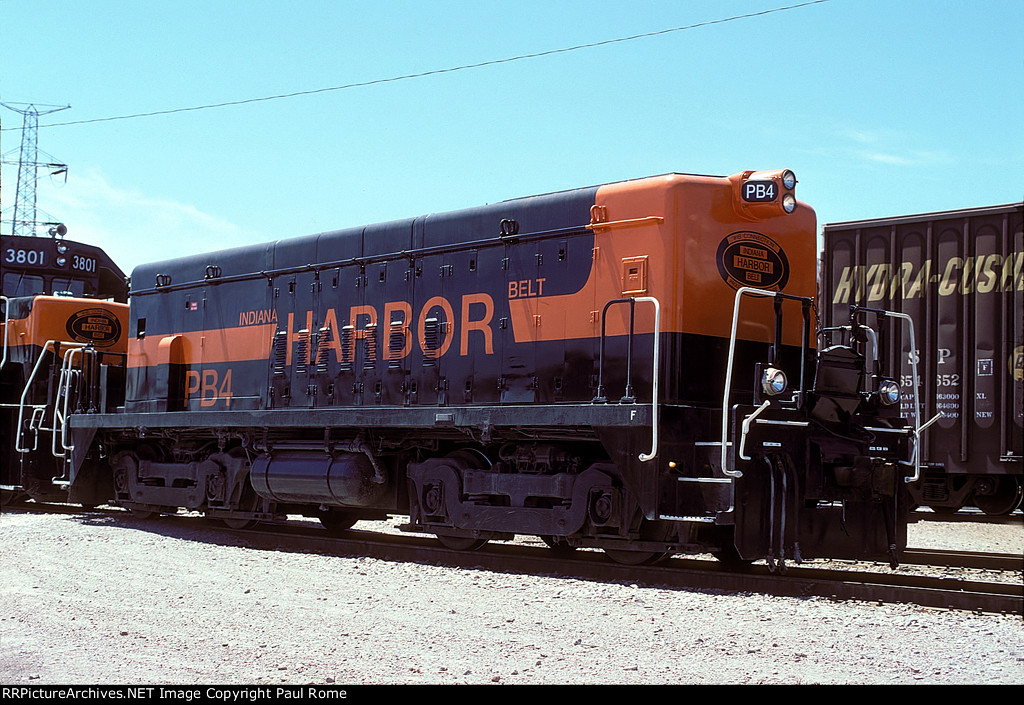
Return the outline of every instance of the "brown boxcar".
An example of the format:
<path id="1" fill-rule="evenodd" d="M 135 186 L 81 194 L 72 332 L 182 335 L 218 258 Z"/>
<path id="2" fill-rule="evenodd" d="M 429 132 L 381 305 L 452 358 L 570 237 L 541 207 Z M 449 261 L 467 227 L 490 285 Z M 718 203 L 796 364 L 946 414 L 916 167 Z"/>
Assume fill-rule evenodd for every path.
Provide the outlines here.
<path id="1" fill-rule="evenodd" d="M 819 297 L 823 326 L 846 323 L 851 304 L 901 311 L 915 320 L 920 357 L 917 381 L 923 420 L 942 412 L 943 417 L 925 433 L 920 451 L 925 464 L 921 480 L 910 487 L 915 502 L 943 512 L 973 505 L 990 514 L 1007 514 L 1020 505 L 1022 490 L 1022 422 L 1024 402 L 1024 246 L 1022 228 L 1024 204 L 1015 204 L 828 224 L 824 226 L 824 246 Z M 912 405 L 910 342 L 895 335 L 883 348 L 891 370 L 900 370 L 904 406 Z"/>

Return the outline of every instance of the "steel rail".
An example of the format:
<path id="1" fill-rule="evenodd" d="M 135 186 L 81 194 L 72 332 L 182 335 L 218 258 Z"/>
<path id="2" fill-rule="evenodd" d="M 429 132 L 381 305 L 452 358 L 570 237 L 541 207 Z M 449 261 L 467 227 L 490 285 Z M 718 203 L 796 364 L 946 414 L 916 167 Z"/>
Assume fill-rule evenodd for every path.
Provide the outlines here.
<path id="1" fill-rule="evenodd" d="M 985 613 L 1024 614 L 1024 586 L 1018 584 L 972 581 L 946 577 L 910 576 L 898 573 L 871 573 L 857 571 L 790 567 L 784 575 L 769 572 L 767 566 L 755 565 L 742 572 L 731 571 L 716 562 L 676 557 L 653 566 L 628 566 L 614 563 L 599 551 L 577 551 L 569 559 L 546 548 L 493 543 L 475 552 L 450 551 L 429 537 L 385 535 L 352 531 L 352 537 L 336 538 L 320 534 L 284 532 L 247 531 L 244 535 L 247 545 L 266 549 L 308 551 L 312 547 L 319 552 L 338 555 L 356 555 L 381 559 L 525 574 L 539 574 L 591 580 L 622 580 L 654 587 L 681 589 L 723 590 L 805 598 L 809 597 L 882 603 L 907 603 L 923 606 Z"/>
<path id="2" fill-rule="evenodd" d="M 846 600 L 884 604 L 907 604 L 972 612 L 1024 615 L 1024 586 L 1019 583 L 991 582 L 943 577 L 790 566 L 784 574 L 769 571 L 766 565 L 752 565 L 741 571 L 732 571 L 715 561 L 677 556 L 653 566 L 631 566 L 614 563 L 599 550 L 579 550 L 568 557 L 546 548 L 493 542 L 478 551 L 454 551 L 443 547 L 430 535 L 385 534 L 353 529 L 334 537 L 318 526 L 305 525 L 264 524 L 252 529 L 230 529 L 215 520 L 186 515 L 164 516 L 158 521 L 132 518 L 129 513 L 109 512 L 110 520 L 143 528 L 150 523 L 165 534 L 176 524 L 188 528 L 190 540 L 202 540 L 212 544 L 238 544 L 252 549 L 319 553 L 324 555 L 368 557 L 383 560 L 475 569 L 528 575 L 532 574 L 600 581 L 626 581 L 651 587 L 693 590 L 720 590 L 802 598 L 813 597 L 842 601 Z M 202 539 L 194 533 L 200 525 L 203 529 Z M 62 513 L 71 513 L 66 505 L 59 505 Z M 36 510 L 47 511 L 43 504 Z"/>
<path id="3" fill-rule="evenodd" d="M 908 548 L 901 554 L 901 562 L 906 565 L 940 566 L 958 568 L 969 568 L 1002 571 L 1016 571 L 1024 576 L 1024 555 L 1018 554 L 1006 554 L 938 549 Z"/>

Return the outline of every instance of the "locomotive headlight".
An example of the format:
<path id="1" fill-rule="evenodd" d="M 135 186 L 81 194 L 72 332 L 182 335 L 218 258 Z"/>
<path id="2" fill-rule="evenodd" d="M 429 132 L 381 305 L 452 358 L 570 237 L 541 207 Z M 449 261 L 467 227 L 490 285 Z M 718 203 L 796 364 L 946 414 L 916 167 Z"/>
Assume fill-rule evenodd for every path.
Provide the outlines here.
<path id="1" fill-rule="evenodd" d="M 879 386 L 878 393 L 879 397 L 883 404 L 890 406 L 899 402 L 901 394 L 900 386 L 894 380 L 884 380 Z"/>
<path id="2" fill-rule="evenodd" d="M 776 368 L 769 367 L 764 372 L 762 376 L 762 388 L 765 394 L 771 396 L 775 396 L 784 392 L 787 387 L 787 378 L 783 371 Z"/>
<path id="3" fill-rule="evenodd" d="M 795 196 L 791 193 L 788 193 L 783 196 L 782 203 L 783 208 L 786 213 L 792 213 L 796 209 L 797 203 Z"/>
<path id="4" fill-rule="evenodd" d="M 67 252 L 68 248 L 67 244 L 62 241 L 57 243 L 56 248 L 57 252 L 61 254 L 65 254 Z"/>
<path id="5" fill-rule="evenodd" d="M 66 265 L 67 263 L 67 258 L 64 256 L 57 256 L 56 261 L 57 265 L 62 267 Z"/>
<path id="6" fill-rule="evenodd" d="M 791 190 L 796 186 L 797 180 L 794 173 L 790 170 L 785 170 L 782 175 L 782 183 L 785 189 Z"/>

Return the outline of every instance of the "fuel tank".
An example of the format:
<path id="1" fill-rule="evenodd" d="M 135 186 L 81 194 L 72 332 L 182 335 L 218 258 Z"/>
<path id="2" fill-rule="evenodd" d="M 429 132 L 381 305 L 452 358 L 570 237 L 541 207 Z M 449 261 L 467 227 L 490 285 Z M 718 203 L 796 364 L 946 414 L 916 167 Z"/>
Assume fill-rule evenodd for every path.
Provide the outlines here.
<path id="1" fill-rule="evenodd" d="M 329 454 L 322 450 L 288 450 L 262 454 L 253 463 L 250 476 L 253 487 L 258 495 L 267 499 L 280 502 L 313 503 L 327 505 L 358 507 L 372 507 L 384 496 L 387 485 L 384 477 L 375 470 L 374 464 L 367 454 L 359 452 L 336 452 Z"/>

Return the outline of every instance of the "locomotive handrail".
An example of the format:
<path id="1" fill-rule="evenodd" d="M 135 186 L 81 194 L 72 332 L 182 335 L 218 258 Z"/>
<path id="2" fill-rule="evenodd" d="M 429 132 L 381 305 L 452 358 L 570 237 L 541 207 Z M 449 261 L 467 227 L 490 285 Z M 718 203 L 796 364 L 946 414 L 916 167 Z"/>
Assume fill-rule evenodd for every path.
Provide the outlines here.
<path id="1" fill-rule="evenodd" d="M 734 300 L 734 307 L 726 372 L 726 378 L 722 406 L 721 447 L 721 470 L 727 476 L 733 478 L 739 478 L 743 476 L 742 471 L 728 469 L 727 455 L 728 425 L 729 418 L 728 409 L 732 379 L 732 371 L 735 353 L 740 301 L 744 295 L 772 297 L 777 302 L 779 298 L 808 302 L 809 298 L 790 295 L 779 292 L 749 287 L 742 287 L 737 290 Z M 807 330 L 808 321 L 804 319 L 804 339 L 802 343 L 799 397 L 803 398 L 804 375 Z M 767 401 L 758 409 L 744 421 L 750 420 L 764 410 L 768 402 Z M 781 334 L 777 324 L 777 337 Z M 749 429 L 749 423 L 745 423 L 745 429 Z"/>
<path id="2" fill-rule="evenodd" d="M 652 215 L 643 217 L 630 219 L 625 219 L 613 221 L 592 221 L 582 227 L 596 231 L 605 229 L 609 230 L 616 229 L 634 227 L 640 227 L 648 225 L 659 225 L 665 223 L 665 218 L 661 216 Z"/>
<path id="3" fill-rule="evenodd" d="M 418 257 L 425 257 L 436 254 L 469 251 L 489 246 L 498 245 L 513 238 L 517 241 L 550 239 L 575 234 L 588 234 L 589 225 L 583 226 L 571 226 L 529 233 L 509 235 L 499 235 L 495 238 L 485 238 L 461 243 L 441 244 L 377 254 L 339 259 L 323 262 L 309 263 L 222 276 L 214 280 L 204 278 L 180 283 L 173 283 L 167 274 L 158 274 L 157 277 L 167 277 L 166 283 L 158 283 L 150 288 L 139 288 L 132 291 L 133 296 L 158 292 L 162 293 L 213 284 L 230 283 L 265 278 L 272 282 L 274 277 L 311 271 L 315 273 L 351 265 L 359 265 L 363 266 L 402 259 L 413 261 Z"/>
<path id="4" fill-rule="evenodd" d="M 933 417 L 922 425 L 916 428 L 914 434 L 914 451 L 913 451 L 915 471 L 915 476 L 903 480 L 908 484 L 920 479 L 920 457 L 919 450 L 921 433 L 945 415 L 940 409 Z"/>
<path id="5" fill-rule="evenodd" d="M 873 371 L 879 363 L 879 359 L 877 335 L 875 331 L 869 326 L 862 324 L 858 324 L 859 328 L 866 332 L 868 338 L 871 345 L 871 354 L 870 367 Z M 853 332 L 853 326 L 835 326 L 820 328 L 819 335 L 833 331 L 849 331 L 852 338 Z"/>
<path id="6" fill-rule="evenodd" d="M 52 347 L 55 357 L 58 353 L 57 345 L 64 345 L 76 348 L 81 348 L 87 345 L 83 343 L 75 343 L 66 341 L 48 340 L 42 347 L 40 354 L 27 381 L 19 401 L 19 406 L 17 426 L 17 431 L 15 437 L 15 448 L 16 452 L 24 454 L 34 450 L 22 447 L 24 415 L 28 393 L 42 365 L 47 349 Z M 33 419 L 35 418 L 36 412 L 40 408 L 45 412 L 46 403 L 42 405 L 33 405 Z M 47 430 L 40 427 L 32 430 Z"/>
<path id="7" fill-rule="evenodd" d="M 738 453 L 740 459 L 747 461 L 753 459 L 746 455 L 745 445 L 751 423 L 770 405 L 770 400 L 765 400 L 758 408 L 744 419 L 742 423 L 742 430 Z"/>
<path id="8" fill-rule="evenodd" d="M 38 448 L 38 431 L 44 430 L 43 423 L 45 420 L 45 406 L 32 406 L 32 414 L 28 422 L 28 429 L 34 433 L 33 438 L 33 447 L 29 450 L 34 453 Z"/>
<path id="9" fill-rule="evenodd" d="M 941 412 L 930 420 L 922 427 L 920 423 L 920 405 L 918 393 L 918 381 L 916 337 L 912 317 L 907 314 L 888 311 L 883 312 L 890 317 L 903 319 L 909 328 L 909 334 L 911 346 L 911 354 L 913 402 L 914 438 L 913 460 L 914 464 L 914 476 L 903 479 L 906 484 L 918 481 L 921 475 L 920 455 L 919 451 L 921 434 L 922 430 L 928 427 L 942 416 Z"/>
<path id="10" fill-rule="evenodd" d="M 5 365 L 7 360 L 8 350 L 8 338 L 10 327 L 10 303 L 8 297 L 4 296 L 0 296 L 0 303 L 4 308 L 4 332 L 2 346 L 2 355 L 0 355 L 0 371 Z"/>
<path id="11" fill-rule="evenodd" d="M 660 302 L 656 297 L 645 296 L 609 300 L 605 305 L 601 314 L 602 327 L 599 354 L 599 369 L 597 394 L 593 400 L 596 404 L 605 402 L 603 383 L 603 368 L 606 333 L 606 312 L 613 305 L 626 303 L 630 304 L 630 314 L 627 353 L 626 388 L 624 396 L 619 401 L 623 403 L 635 403 L 636 399 L 633 395 L 631 375 L 631 367 L 634 327 L 635 302 L 645 302 L 654 304 L 655 313 L 652 383 L 652 447 L 650 453 L 641 453 L 638 457 L 641 462 L 646 462 L 656 458 L 658 451 L 658 434 L 660 339 Z"/>
<path id="12" fill-rule="evenodd" d="M 55 458 L 66 458 L 66 451 L 74 451 L 74 445 L 65 444 L 69 401 L 71 394 L 71 385 L 77 371 L 73 369 L 75 355 L 83 352 L 82 348 L 71 348 L 65 352 L 56 395 L 54 401 L 51 447 L 51 452 Z M 62 451 L 58 451 L 57 446 L 58 426 L 60 433 L 60 442 Z M 61 408 L 61 400 L 63 396 L 63 414 Z"/>
<path id="13" fill-rule="evenodd" d="M 922 426 L 921 421 L 921 403 L 918 398 L 918 339 L 913 331 L 913 320 L 909 315 L 882 308 L 868 308 L 864 306 L 850 306 L 851 314 L 855 314 L 857 310 L 861 310 L 895 319 L 902 319 L 910 330 L 910 374 L 913 375 L 910 381 L 913 389 L 913 474 L 907 478 L 903 478 L 903 482 L 907 484 L 918 482 L 921 478 L 921 435 L 923 431 L 942 417 L 941 411 L 930 419 Z"/>
<path id="14" fill-rule="evenodd" d="M 636 301 L 649 302 L 654 305 L 655 311 L 654 345 L 653 358 L 652 391 L 652 448 L 650 453 L 646 454 L 641 453 L 638 457 L 641 462 L 646 462 L 656 458 L 658 451 L 658 438 L 659 420 L 658 416 L 659 396 L 660 330 L 660 303 L 656 297 L 636 297 Z"/>

